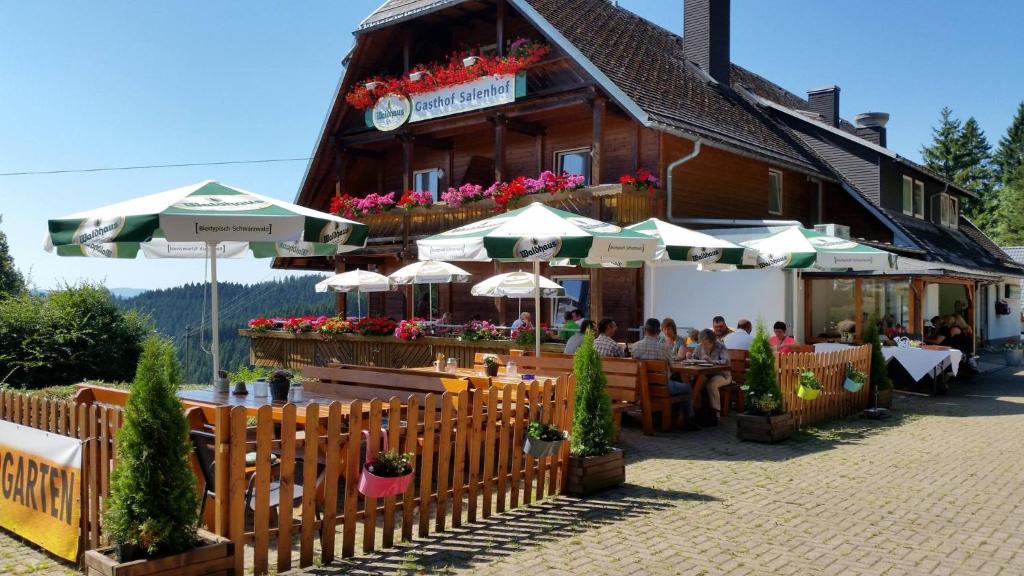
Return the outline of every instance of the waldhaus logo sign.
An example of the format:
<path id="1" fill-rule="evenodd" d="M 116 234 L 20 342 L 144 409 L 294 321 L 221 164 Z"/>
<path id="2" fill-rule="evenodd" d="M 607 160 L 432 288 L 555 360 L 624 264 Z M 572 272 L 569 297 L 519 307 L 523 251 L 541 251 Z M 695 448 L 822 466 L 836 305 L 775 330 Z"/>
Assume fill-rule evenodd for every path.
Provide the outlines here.
<path id="1" fill-rule="evenodd" d="M 557 237 L 532 237 L 530 238 L 522 238 L 515 244 L 514 251 L 515 257 L 520 259 L 539 260 L 547 260 L 552 258 L 557 255 L 561 247 L 561 239 Z"/>
<path id="2" fill-rule="evenodd" d="M 175 204 L 172 208 L 197 211 L 233 212 L 255 210 L 271 207 L 271 203 L 247 194 L 235 194 L 233 195 L 197 195 L 189 196 Z"/>
<path id="3" fill-rule="evenodd" d="M 412 109 L 409 99 L 402 95 L 393 93 L 380 98 L 376 104 L 372 109 L 372 120 L 373 126 L 382 131 L 392 131 L 404 125 L 409 118 Z"/>

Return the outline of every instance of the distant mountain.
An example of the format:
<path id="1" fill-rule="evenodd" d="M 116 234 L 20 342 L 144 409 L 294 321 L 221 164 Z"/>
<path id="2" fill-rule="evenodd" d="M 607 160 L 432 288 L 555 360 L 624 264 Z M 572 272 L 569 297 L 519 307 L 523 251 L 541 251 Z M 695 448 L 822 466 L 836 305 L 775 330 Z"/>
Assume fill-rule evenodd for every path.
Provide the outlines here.
<path id="1" fill-rule="evenodd" d="M 238 335 L 238 329 L 246 327 L 249 320 L 261 316 L 294 316 L 310 314 L 333 315 L 335 300 L 334 294 L 315 293 L 314 285 L 324 277 L 308 275 L 247 285 L 219 282 L 221 366 L 230 371 L 249 363 L 249 339 Z M 185 368 L 185 382 L 209 382 L 212 364 L 209 353 L 210 338 L 209 284 L 194 283 L 172 288 L 144 291 L 137 295 L 115 301 L 122 309 L 135 310 L 148 315 L 154 320 L 157 331 L 173 339 Z"/>
<path id="2" fill-rule="evenodd" d="M 147 291 L 146 289 L 130 288 L 110 288 L 109 291 L 115 298 L 126 299 L 137 296 Z"/>

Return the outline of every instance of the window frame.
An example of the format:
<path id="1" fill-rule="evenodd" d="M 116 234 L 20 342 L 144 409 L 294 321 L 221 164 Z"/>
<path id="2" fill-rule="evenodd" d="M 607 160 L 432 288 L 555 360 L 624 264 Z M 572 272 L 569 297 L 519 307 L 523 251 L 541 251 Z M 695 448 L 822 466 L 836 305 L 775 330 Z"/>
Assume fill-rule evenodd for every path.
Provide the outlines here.
<path id="1" fill-rule="evenodd" d="M 557 150 L 553 152 L 553 172 L 560 174 L 564 172 L 561 165 L 561 159 L 567 156 L 582 154 L 586 159 L 586 169 L 584 175 L 584 186 L 592 186 L 592 180 L 593 160 L 592 149 L 589 147 L 576 148 Z"/>
<path id="2" fill-rule="evenodd" d="M 781 170 L 773 168 L 769 168 L 769 186 L 768 209 L 768 214 L 778 215 L 782 215 L 784 210 L 784 175 Z M 772 194 L 778 193 L 777 210 L 772 210 Z M 773 190 L 772 184 L 773 177 L 777 177 L 777 190 Z"/>
<path id="3" fill-rule="evenodd" d="M 413 173 L 413 191 L 418 192 L 426 191 L 430 192 L 435 202 L 440 200 L 441 184 L 441 170 L 437 168 L 427 168 L 429 169 L 415 170 Z M 429 184 L 427 190 L 420 190 L 417 184 L 420 175 L 425 174 L 431 174 L 431 173 L 435 174 L 436 189 L 434 190 L 429 189 Z"/>
<path id="4" fill-rule="evenodd" d="M 902 178 L 901 201 L 901 210 L 904 215 L 913 215 L 914 178 L 903 174 Z"/>
<path id="5" fill-rule="evenodd" d="M 925 219 L 925 189 L 924 182 L 919 180 L 913 180 L 913 185 L 912 189 L 913 193 L 912 200 L 913 216 L 921 219 Z"/>
<path id="6" fill-rule="evenodd" d="M 946 193 L 943 194 L 945 207 L 944 211 L 946 214 L 946 223 L 947 227 L 955 229 L 958 228 L 959 220 L 959 198 L 953 195 Z"/>

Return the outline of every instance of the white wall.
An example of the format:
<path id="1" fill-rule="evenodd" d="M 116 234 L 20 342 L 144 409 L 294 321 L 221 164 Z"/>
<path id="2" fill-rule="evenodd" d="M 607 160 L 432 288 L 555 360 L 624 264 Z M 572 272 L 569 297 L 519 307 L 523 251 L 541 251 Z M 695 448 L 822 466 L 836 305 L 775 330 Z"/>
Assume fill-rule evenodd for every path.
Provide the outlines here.
<path id="1" fill-rule="evenodd" d="M 984 314 L 986 320 L 985 335 L 990 340 L 997 340 L 1009 338 L 1018 338 L 1021 332 L 1020 311 L 1020 299 L 1008 300 L 1011 315 L 995 315 L 995 303 L 1004 295 L 1003 284 L 982 286 L 981 288 L 987 291 L 988 297 Z"/>
<path id="2" fill-rule="evenodd" d="M 710 328 L 712 318 L 717 315 L 724 316 L 728 324 L 734 327 L 737 319 L 746 318 L 756 323 L 759 318 L 764 320 L 769 329 L 772 323 L 781 319 L 791 324 L 791 333 L 794 329 L 792 318 L 787 315 L 787 311 L 793 308 L 791 300 L 787 303 L 786 277 L 789 273 L 777 270 L 740 270 L 728 272 L 716 272 L 700 271 L 693 266 L 658 266 L 654 276 L 656 280 L 654 316 L 659 318 L 672 317 L 681 330 L 686 327 Z M 650 314 L 650 299 L 653 267 L 645 267 L 645 314 Z"/>

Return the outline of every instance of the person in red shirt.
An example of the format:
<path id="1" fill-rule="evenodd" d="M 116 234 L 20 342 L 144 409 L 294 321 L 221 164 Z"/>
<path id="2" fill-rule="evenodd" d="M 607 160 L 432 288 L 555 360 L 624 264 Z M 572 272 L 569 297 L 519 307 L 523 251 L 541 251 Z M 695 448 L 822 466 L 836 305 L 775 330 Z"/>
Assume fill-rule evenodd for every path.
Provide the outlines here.
<path id="1" fill-rule="evenodd" d="M 787 325 L 781 321 L 777 321 L 773 326 L 773 330 L 774 334 L 770 338 L 769 342 L 774 349 L 780 353 L 786 353 L 790 352 L 790 346 L 797 344 L 795 338 L 787 335 Z"/>

